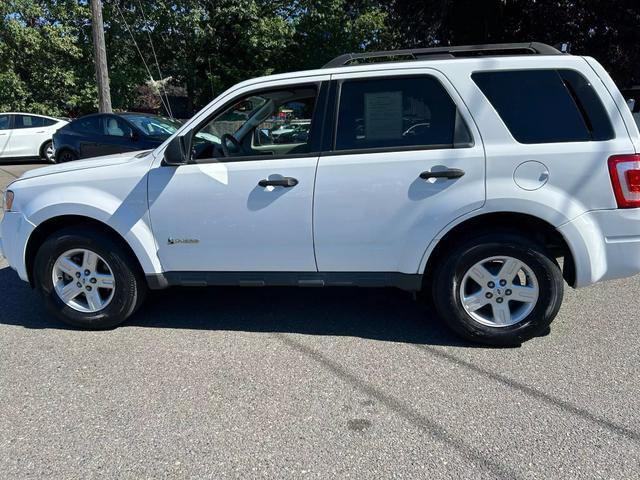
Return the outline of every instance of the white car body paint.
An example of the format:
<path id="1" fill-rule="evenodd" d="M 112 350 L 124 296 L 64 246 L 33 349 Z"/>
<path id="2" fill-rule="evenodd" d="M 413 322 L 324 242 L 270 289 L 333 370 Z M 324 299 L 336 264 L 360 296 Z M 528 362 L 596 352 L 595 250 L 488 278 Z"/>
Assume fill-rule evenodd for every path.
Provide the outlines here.
<path id="1" fill-rule="evenodd" d="M 45 126 L 25 128 L 15 128 L 7 130 L 0 130 L 0 161 L 4 158 L 18 159 L 23 158 L 34 158 L 39 157 L 41 148 L 47 141 L 51 141 L 54 133 L 59 129 L 68 123 L 67 121 L 41 115 L 26 113 L 11 113 L 1 114 L 4 115 L 24 115 L 43 118 L 56 122 L 51 125 Z"/>
<path id="2" fill-rule="evenodd" d="M 168 140 L 149 155 L 139 158 L 129 154 L 36 170 L 10 186 L 15 193 L 14 211 L 6 215 L 1 227 L 2 247 L 11 265 L 26 281 L 25 248 L 33 229 L 47 220 L 62 215 L 85 215 L 111 226 L 129 243 L 147 275 L 173 271 L 393 272 L 422 274 L 437 243 L 454 227 L 480 215 L 497 212 L 511 212 L 531 215 L 555 226 L 567 242 L 576 262 L 576 287 L 640 272 L 640 209 L 618 210 L 607 168 L 610 155 L 638 153 L 640 134 L 617 88 L 603 69 L 591 59 L 566 55 L 532 56 L 383 63 L 284 74 L 248 80 L 227 90 L 182 126 L 175 136 L 191 130 L 231 100 L 258 89 L 349 77 L 366 78 L 383 75 L 434 75 L 442 82 L 467 122 L 475 142 L 471 148 L 323 156 L 166 167 L 161 163 Z M 535 68 L 575 69 L 589 80 L 607 108 L 616 138 L 610 141 L 524 145 L 515 141 L 493 107 L 472 80 L 471 73 L 486 70 L 514 70 Z M 548 169 L 548 179 L 539 189 L 525 190 L 513 180 L 516 167 L 528 161 L 539 162 Z M 416 181 L 420 173 L 436 166 L 464 168 L 466 175 L 453 183 Z M 254 189 L 259 180 L 273 175 L 295 176 L 301 183 L 289 191 Z M 168 238 L 197 239 L 198 243 L 168 246 Z"/>

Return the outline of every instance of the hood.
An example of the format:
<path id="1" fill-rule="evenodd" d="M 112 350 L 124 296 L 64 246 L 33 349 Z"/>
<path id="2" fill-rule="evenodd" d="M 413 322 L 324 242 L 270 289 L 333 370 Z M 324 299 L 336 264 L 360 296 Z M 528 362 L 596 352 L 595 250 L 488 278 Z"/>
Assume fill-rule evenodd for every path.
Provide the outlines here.
<path id="1" fill-rule="evenodd" d="M 82 160 L 73 161 L 65 163 L 48 166 L 31 170 L 23 174 L 19 179 L 28 179 L 48 175 L 93 168 L 97 168 L 116 165 L 126 163 L 136 158 L 141 152 L 129 152 L 118 154 L 98 157 Z"/>

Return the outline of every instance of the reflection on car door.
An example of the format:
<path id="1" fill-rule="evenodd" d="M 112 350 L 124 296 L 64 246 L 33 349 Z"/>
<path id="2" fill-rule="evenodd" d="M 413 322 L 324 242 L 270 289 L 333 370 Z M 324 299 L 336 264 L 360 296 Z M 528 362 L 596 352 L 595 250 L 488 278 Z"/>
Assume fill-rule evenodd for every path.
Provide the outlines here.
<path id="1" fill-rule="evenodd" d="M 484 153 L 479 135 L 461 100 L 444 76 L 430 69 L 416 70 L 405 76 L 384 72 L 377 73 L 366 79 L 350 74 L 333 75 L 341 89 L 334 151 L 323 155 L 319 161 L 315 190 L 314 211 L 315 248 L 319 272 L 392 272 L 417 273 L 425 249 L 441 229 L 454 218 L 481 207 L 485 200 L 484 172 L 485 168 Z"/>

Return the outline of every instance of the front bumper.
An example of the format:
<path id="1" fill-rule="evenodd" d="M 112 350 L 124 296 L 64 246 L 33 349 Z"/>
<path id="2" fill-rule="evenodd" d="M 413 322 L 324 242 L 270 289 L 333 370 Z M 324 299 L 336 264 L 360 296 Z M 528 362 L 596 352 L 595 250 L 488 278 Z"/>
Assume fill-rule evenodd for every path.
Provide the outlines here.
<path id="1" fill-rule="evenodd" d="M 586 286 L 597 282 L 628 277 L 640 273 L 640 208 L 630 209 L 602 210 L 587 212 L 568 223 L 558 229 L 567 241 L 573 254 L 576 267 L 576 287 Z"/>
<path id="2" fill-rule="evenodd" d="M 4 256 L 11 267 L 16 270 L 19 276 L 23 280 L 28 281 L 28 277 L 25 262 L 25 255 L 26 245 L 29 238 L 35 227 L 32 223 L 27 220 L 21 213 L 15 212 L 6 212 L 0 224 L 0 255 Z"/>

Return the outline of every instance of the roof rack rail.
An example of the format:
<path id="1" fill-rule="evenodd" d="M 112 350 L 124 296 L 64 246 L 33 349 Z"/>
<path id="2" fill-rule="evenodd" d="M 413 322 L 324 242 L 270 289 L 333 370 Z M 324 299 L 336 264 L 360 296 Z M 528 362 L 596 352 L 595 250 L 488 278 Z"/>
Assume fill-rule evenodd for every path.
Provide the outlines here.
<path id="1" fill-rule="evenodd" d="M 529 54 L 552 55 L 562 54 L 563 52 L 547 44 L 536 42 L 510 43 L 441 47 L 368 52 L 344 54 L 333 59 L 322 67 L 329 68 L 344 66 L 359 60 L 378 58 L 387 58 L 408 57 L 409 61 L 430 58 L 434 59 L 491 55 L 524 55 Z M 408 60 L 389 60 L 393 61 L 406 61 Z"/>

